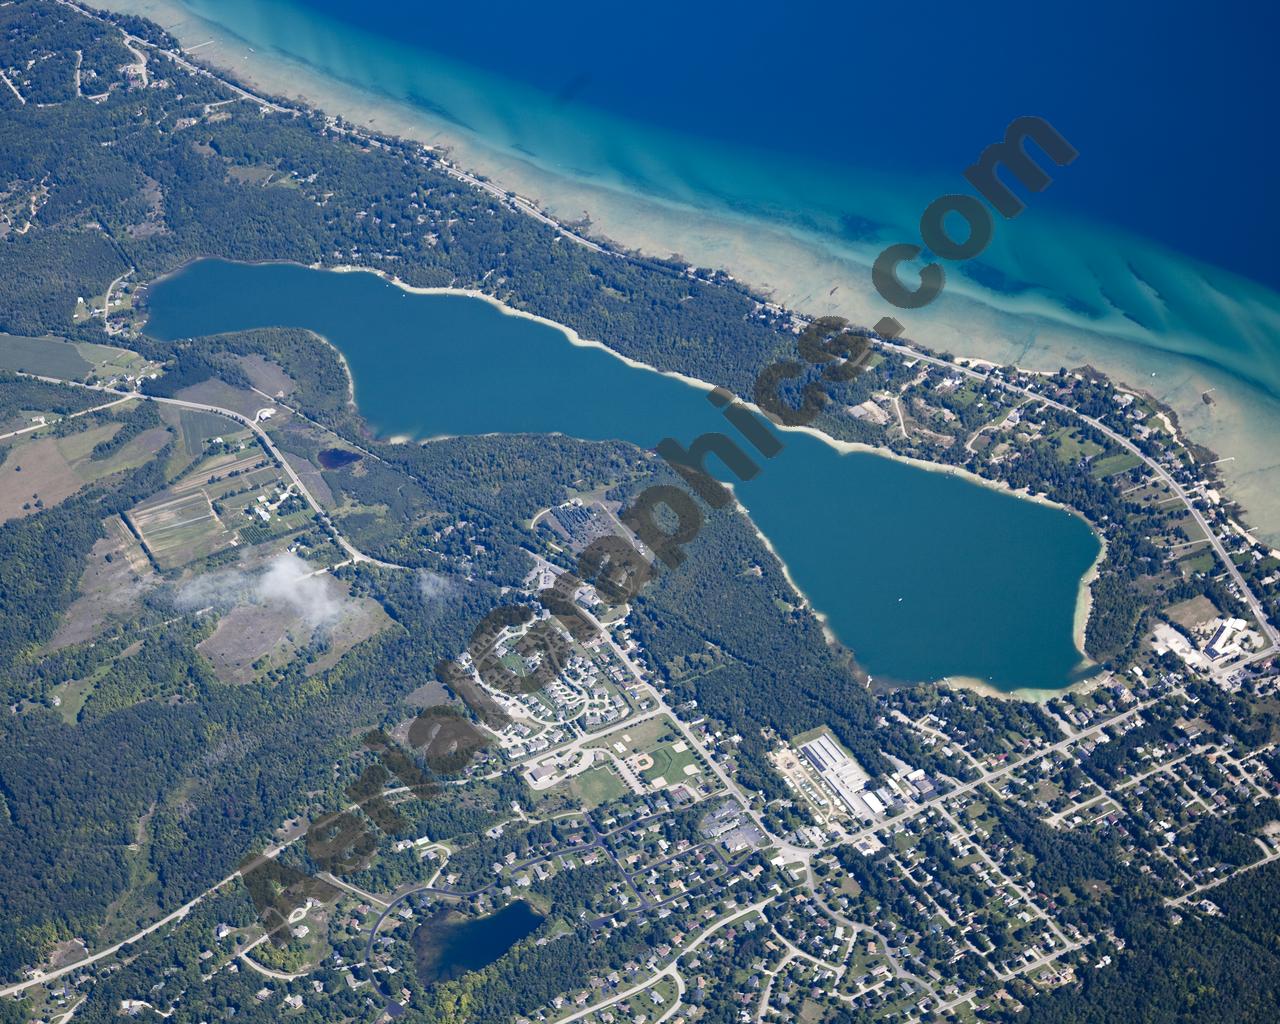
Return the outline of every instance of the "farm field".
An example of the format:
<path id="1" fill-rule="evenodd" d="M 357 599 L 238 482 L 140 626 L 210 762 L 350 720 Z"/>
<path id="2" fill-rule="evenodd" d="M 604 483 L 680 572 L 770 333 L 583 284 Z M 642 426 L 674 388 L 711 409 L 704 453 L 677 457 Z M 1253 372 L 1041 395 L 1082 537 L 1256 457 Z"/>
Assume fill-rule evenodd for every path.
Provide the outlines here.
<path id="1" fill-rule="evenodd" d="M 91 372 L 93 366 L 72 343 L 53 338 L 39 338 L 0 334 L 0 369 L 68 379 L 81 380 Z"/>
<path id="2" fill-rule="evenodd" d="M 130 522 L 141 536 L 146 548 L 159 566 L 164 569 L 172 569 L 237 543 L 236 539 L 216 515 L 208 495 L 198 489 L 192 492 L 177 494 L 166 492 L 127 513 Z"/>
<path id="3" fill-rule="evenodd" d="M 163 491 L 135 507 L 126 515 L 158 566 L 168 571 L 241 543 L 257 544 L 304 529 L 312 521 L 309 507 L 297 496 L 282 498 L 287 485 L 266 453 L 255 442 L 239 447 L 239 434 L 223 435 L 225 447 L 197 460 L 185 470 L 182 477 Z M 230 422 L 214 416 L 206 420 L 182 421 L 185 445 L 188 429 L 196 438 Z"/>
<path id="4" fill-rule="evenodd" d="M 123 376 L 135 377 L 155 370 L 155 365 L 129 349 L 84 342 L 72 342 L 53 337 L 34 337 L 0 334 L 0 369 L 24 372 L 43 376 L 82 381 L 88 378 L 104 381 Z"/>
<path id="5" fill-rule="evenodd" d="M 157 427 L 142 432 L 106 458 L 94 459 L 91 454 L 96 445 L 111 438 L 122 426 L 118 423 L 107 423 L 64 437 L 56 437 L 41 433 L 26 436 L 9 447 L 0 463 L 0 522 L 30 514 L 42 507 L 50 507 L 73 495 L 83 487 L 116 472 L 143 465 L 163 447 L 169 436 L 165 429 Z"/>

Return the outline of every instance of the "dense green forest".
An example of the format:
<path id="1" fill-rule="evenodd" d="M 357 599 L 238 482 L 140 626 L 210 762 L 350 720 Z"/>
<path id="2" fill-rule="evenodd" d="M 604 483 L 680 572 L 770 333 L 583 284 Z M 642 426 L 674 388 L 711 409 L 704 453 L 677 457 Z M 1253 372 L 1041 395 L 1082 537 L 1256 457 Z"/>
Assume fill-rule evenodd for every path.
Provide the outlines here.
<path id="1" fill-rule="evenodd" d="M 162 591 L 136 609 L 147 635 L 136 645 L 115 636 L 46 652 L 106 520 L 165 487 L 169 448 L 141 468 L 116 474 L 0 530 L 0 978 L 11 978 L 69 936 L 94 941 L 105 920 L 125 934 L 157 907 L 174 907 L 218 881 L 287 819 L 331 812 L 368 758 L 357 737 L 404 720 L 404 698 L 462 650 L 474 627 L 529 570 L 527 518 L 573 493 L 612 485 L 619 497 L 670 478 L 655 459 L 627 445 L 554 437 L 452 438 L 425 445 L 388 445 L 371 437 L 349 401 L 347 374 L 336 351 L 308 332 L 278 329 L 163 344 L 142 336 L 139 351 L 168 365 L 147 392 L 164 397 L 212 377 L 242 389 L 250 382 L 239 356 L 263 355 L 293 380 L 289 402 L 365 454 L 359 463 L 323 471 L 341 529 L 367 553 L 426 573 L 347 567 L 341 581 L 385 610 L 392 624 L 320 672 L 300 658 L 239 687 L 222 684 L 196 647 L 213 625 L 174 611 Z M 71 322 L 78 299 L 98 296 L 127 269 L 144 282 L 202 256 L 371 266 L 415 285 L 475 287 L 662 369 L 680 370 L 749 395 L 758 370 L 795 346 L 788 324 L 723 275 L 695 274 L 675 260 L 622 259 L 587 248 L 448 175 L 416 144 L 360 140 L 319 115 L 270 113 L 245 100 L 206 110 L 231 97 L 222 85 L 151 56 L 167 88 L 129 88 L 118 69 L 134 59 L 113 32 L 58 3 L 17 0 L 0 7 L 0 59 L 29 103 L 0 88 L 0 185 L 36 206 L 28 229 L 0 236 L 0 331 L 101 339 L 100 321 Z M 763 758 L 774 739 L 828 723 L 871 772 L 888 771 L 889 758 L 963 778 L 972 768 L 916 740 L 869 690 L 851 655 L 831 646 L 744 515 L 712 513 L 678 569 L 663 569 L 635 601 L 633 624 L 658 673 L 678 698 L 740 738 L 733 768 L 744 785 L 780 802 L 789 795 Z M 1077 987 L 1027 999 L 1019 1024 L 1271 1020 L 1280 997 L 1275 929 L 1280 873 L 1270 864 L 1213 890 L 1222 917 L 1187 910 L 1177 925 L 1107 835 L 1062 835 L 1012 802 L 993 802 L 997 838 L 1029 852 L 1037 886 L 1074 897 L 1066 916 L 1126 940 L 1116 970 L 1085 972 Z M 614 931 L 572 927 L 617 877 L 605 866 L 534 885 L 557 909 L 540 934 L 481 972 L 415 994 L 415 1021 L 499 1021 L 667 941 L 675 920 L 629 920 Z M 1121 659 L 1150 615 L 1141 586 L 1159 570 L 1160 554 L 1113 489 L 1077 466 L 1032 449 L 1006 474 L 1109 524 L 1108 560 L 1095 591 L 1088 650 L 1100 660 Z M 258 1005 L 252 974 L 203 976 L 199 953 L 218 920 L 248 925 L 254 912 L 242 889 L 230 888 L 162 941 L 146 941 L 78 1016 L 87 1021 L 118 1020 L 120 999 L 151 989 L 159 1007 L 202 985 L 202 997 L 174 1010 L 173 1024 L 238 1013 L 238 1021 L 279 1020 L 279 1005 Z M 455 867 L 478 888 L 494 858 L 530 836 L 478 837 L 526 790 L 510 776 L 475 794 L 462 792 L 404 809 L 416 830 L 465 841 Z M 37 409 L 65 415 L 91 406 L 102 396 L 0 373 L 0 421 Z M 1025 736 L 1057 737 L 1056 725 L 1040 710 L 964 708 L 952 713 L 981 748 L 1012 727 Z M 1222 864 L 1250 863 L 1249 820 L 1200 822 L 1195 847 Z M 370 1006 L 327 965 L 318 974 L 325 990 L 297 1020 L 356 1020 Z M 1170 723 L 1155 718 L 1086 761 L 1082 772 L 1110 780 L 1138 744 L 1168 737 Z M 866 894 L 913 922 L 917 913 L 874 863 L 848 850 L 847 867 Z M 91 454 L 101 461 L 160 420 L 153 402 L 104 415 L 122 426 Z M 1205 718 L 1257 744 L 1272 721 L 1247 721 L 1206 693 Z M 313 461 L 321 444 L 310 430 L 284 424 L 276 439 L 284 451 Z M 52 689 L 93 679 L 92 691 L 72 720 L 53 707 Z M 408 880 L 412 863 L 386 858 L 361 881 L 389 888 Z M 732 988 L 714 986 L 700 997 L 710 1020 L 732 1020 Z M 760 942 L 743 934 L 727 954 L 730 975 L 760 955 Z M 863 401 L 874 385 L 864 377 L 832 388 L 842 403 Z M 103 99 L 75 95 L 75 52 Z M 747 900 L 779 882 L 768 870 L 736 891 Z M 840 434 L 874 441 L 870 425 L 844 420 Z M 165 43 L 163 32 L 136 19 L 120 19 L 133 31 Z M 112 919 L 126 893 L 152 903 Z M 908 368 L 887 359 L 877 380 L 898 381 Z M 963 427 L 977 412 L 954 406 Z M 1096 882 L 1120 895 L 1093 898 Z M 782 389 L 794 400 L 807 377 Z"/>
<path id="2" fill-rule="evenodd" d="M 35 410 L 61 415 L 68 415 L 101 404 L 99 396 L 83 389 L 33 380 L 0 370 L 0 423 L 8 422 L 24 411 Z"/>
<path id="3" fill-rule="evenodd" d="M 1113 970 L 1088 970 L 1082 975 L 1081 984 L 1038 996 L 1014 1019 L 1019 1024 L 1109 1024 L 1118 1020 L 1138 1024 L 1263 1024 L 1274 1020 L 1280 1002 L 1280 950 L 1276 943 L 1275 922 L 1280 911 L 1280 865 L 1270 864 L 1219 886 L 1209 896 L 1223 912 L 1219 916 L 1187 911 L 1176 926 L 1165 916 L 1134 913 L 1124 926 L 1125 948 Z"/>

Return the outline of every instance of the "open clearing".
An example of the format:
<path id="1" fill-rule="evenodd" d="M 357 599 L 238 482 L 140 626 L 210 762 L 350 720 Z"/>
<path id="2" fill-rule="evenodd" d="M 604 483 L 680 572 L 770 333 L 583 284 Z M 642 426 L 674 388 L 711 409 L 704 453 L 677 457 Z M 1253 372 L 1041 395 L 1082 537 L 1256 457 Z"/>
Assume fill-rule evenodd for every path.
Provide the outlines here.
<path id="1" fill-rule="evenodd" d="M 112 516 L 103 522 L 107 536 L 94 544 L 79 584 L 77 597 L 65 613 L 61 623 L 49 645 L 50 651 L 85 641 L 99 634 L 109 622 L 126 617 L 137 605 L 141 598 L 156 582 L 156 574 L 137 540 L 118 516 Z"/>
<path id="2" fill-rule="evenodd" d="M 31 337 L 0 334 L 0 369 L 80 381 L 90 378 L 101 381 L 122 377 L 135 378 L 154 369 L 154 364 L 129 349 L 85 342 L 72 342 L 53 337 Z"/>
<path id="3" fill-rule="evenodd" d="M 627 788 L 614 771 L 606 767 L 599 767 L 590 770 L 570 780 L 570 787 L 577 801 L 588 809 L 620 799 L 627 793 Z"/>
<path id="4" fill-rule="evenodd" d="M 138 435 L 108 457 L 95 460 L 90 453 L 97 444 L 110 438 L 122 427 L 120 423 L 108 423 L 64 437 L 32 435 L 11 446 L 0 466 L 0 521 L 6 521 L 62 502 L 85 486 L 118 471 L 143 465 L 163 447 L 169 436 L 165 428 L 152 428 Z"/>
<path id="5" fill-rule="evenodd" d="M 141 536 L 148 551 L 162 568 L 175 568 L 195 559 L 205 557 L 233 543 L 235 539 L 218 518 L 207 495 L 202 490 L 176 496 L 169 494 L 151 500 L 127 513 L 129 520 Z"/>
<path id="6" fill-rule="evenodd" d="M 1119 451 L 1096 460 L 1091 465 L 1090 473 L 1096 478 L 1103 479 L 1128 471 L 1141 465 L 1141 460 L 1135 455 L 1127 451 Z"/>
<path id="7" fill-rule="evenodd" d="M 91 373 L 93 366 L 72 343 L 51 337 L 38 338 L 0 334 L 0 369 L 75 380 L 82 380 Z"/>
<path id="8" fill-rule="evenodd" d="M 673 727 L 669 718 L 664 715 L 657 718 L 640 723 L 633 728 L 622 733 L 614 732 L 607 737 L 583 745 L 587 747 L 607 748 L 620 758 L 627 758 L 639 753 L 647 751 L 657 744 L 660 738 L 673 733 Z"/>
<path id="9" fill-rule="evenodd" d="M 208 659 L 219 679 L 227 684 L 243 684 L 251 681 L 270 669 L 285 664 L 314 642 L 317 652 L 307 668 L 309 674 L 331 667 L 351 648 L 380 631 L 391 621 L 380 605 L 369 599 L 350 600 L 348 586 L 325 573 L 314 578 L 324 586 L 327 595 L 341 611 L 341 615 L 333 625 L 318 628 L 307 622 L 296 606 L 283 602 L 249 603 L 239 604 L 221 617 L 213 634 L 199 644 L 198 649 Z"/>
<path id="10" fill-rule="evenodd" d="M 1220 613 L 1214 604 L 1205 596 L 1199 595 L 1193 598 L 1179 602 L 1166 609 L 1165 613 L 1168 618 L 1188 630 L 1194 630 L 1218 617 Z"/>

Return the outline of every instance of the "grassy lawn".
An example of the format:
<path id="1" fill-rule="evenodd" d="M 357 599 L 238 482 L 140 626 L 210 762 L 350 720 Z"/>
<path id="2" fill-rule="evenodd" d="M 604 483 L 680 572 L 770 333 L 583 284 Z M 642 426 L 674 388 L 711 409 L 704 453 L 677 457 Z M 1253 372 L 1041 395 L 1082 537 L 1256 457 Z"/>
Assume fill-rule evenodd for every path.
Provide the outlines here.
<path id="1" fill-rule="evenodd" d="M 570 788 L 580 804 L 588 809 L 619 799 L 627 793 L 627 788 L 611 769 L 602 767 L 593 769 L 571 779 Z"/>
<path id="2" fill-rule="evenodd" d="M 1195 573 L 1209 573 L 1215 568 L 1216 560 L 1211 550 L 1204 549 L 1189 557 L 1181 560 L 1177 563 L 1183 573 L 1189 576 Z"/>
<path id="3" fill-rule="evenodd" d="M 68 725 L 76 725 L 77 717 L 94 685 L 97 677 L 105 674 L 102 670 L 82 679 L 61 684 L 53 688 L 52 694 L 60 699 L 57 711 Z"/>
<path id="4" fill-rule="evenodd" d="M 672 744 L 662 744 L 650 752 L 655 764 L 641 774 L 651 784 L 656 778 L 664 778 L 668 784 L 682 781 L 689 777 L 685 772 L 686 767 L 696 765 L 696 759 L 689 749 L 677 751 Z"/>
<path id="5" fill-rule="evenodd" d="M 657 744 L 661 737 L 673 731 L 670 719 L 665 716 L 661 716 L 652 720 L 640 723 L 633 728 L 620 732 L 615 732 L 602 739 L 591 743 L 585 746 L 611 749 L 617 756 L 625 758 L 639 752 L 648 750 Z"/>
<path id="6" fill-rule="evenodd" d="M 1081 437 L 1075 429 L 1064 427 L 1057 431 L 1053 436 L 1056 457 L 1061 462 L 1067 464 L 1094 457 L 1104 450 L 1102 446 L 1086 438 Z"/>
<path id="7" fill-rule="evenodd" d="M 1130 470 L 1142 464 L 1141 460 L 1135 455 L 1126 451 L 1122 451 L 1108 455 L 1095 461 L 1091 467 L 1091 475 L 1098 479 L 1104 479 Z"/>

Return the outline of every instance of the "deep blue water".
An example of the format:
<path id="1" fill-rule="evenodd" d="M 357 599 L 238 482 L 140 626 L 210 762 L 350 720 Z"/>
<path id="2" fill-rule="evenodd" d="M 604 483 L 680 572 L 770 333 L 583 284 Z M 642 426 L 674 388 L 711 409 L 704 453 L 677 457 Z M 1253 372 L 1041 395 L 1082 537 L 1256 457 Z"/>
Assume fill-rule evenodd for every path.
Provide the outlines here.
<path id="1" fill-rule="evenodd" d="M 810 435 L 788 432 L 781 453 L 760 462 L 755 479 L 735 482 L 735 492 L 810 600 L 864 667 L 878 678 L 918 681 L 956 675 L 981 679 L 1000 689 L 1058 689 L 1077 679 L 1083 667 L 1071 633 L 1079 582 L 1099 552 L 1099 541 L 1079 517 L 957 478 L 865 452 L 841 453 Z M 294 266 L 200 261 L 150 292 L 148 333 L 164 340 L 267 326 L 306 327 L 329 339 L 348 358 L 360 410 L 381 436 L 434 437 L 444 435 L 557 431 L 585 439 L 623 439 L 650 449 L 667 436 L 688 447 L 705 432 L 726 431 L 725 421 L 699 390 L 672 377 L 629 366 L 600 348 L 575 346 L 558 329 L 504 312 L 469 295 L 410 294 L 370 273 L 343 274 Z M 733 480 L 715 459 L 707 470 Z M 513 519 L 527 518 L 536 509 L 512 509 Z"/>
<path id="2" fill-rule="evenodd" d="M 641 6 L 585 3 L 429 5 L 403 0 L 173 0 L 232 37 L 226 60 L 289 60 L 358 91 L 350 109 L 386 125 L 415 110 L 429 138 L 467 143 L 467 159 L 498 174 L 516 158 L 536 169 L 528 183 L 537 198 L 548 181 L 561 216 L 621 209 L 621 242 L 659 213 L 695 209 L 690 246 L 738 272 L 733 253 L 760 237 L 759 262 L 745 271 L 756 284 L 787 277 L 788 301 L 811 313 L 826 312 L 834 283 L 875 299 L 866 322 L 890 312 L 870 290 L 870 262 L 886 244 L 917 241 L 921 213 L 936 195 L 970 191 L 961 174 L 1020 114 L 1046 117 L 1080 151 L 1013 220 L 997 217 L 994 240 L 978 259 L 950 265 L 944 299 L 905 318 L 910 335 L 930 345 L 939 330 L 956 331 L 945 344 L 961 352 L 970 332 L 997 341 L 992 357 L 1009 361 L 1045 342 L 1033 357 L 1052 366 L 1093 360 L 1132 383 L 1158 376 L 1157 392 L 1206 369 L 1212 386 L 1231 387 L 1239 416 L 1280 424 L 1280 266 L 1270 253 L 1280 200 L 1270 182 L 1277 141 L 1268 123 L 1270 47 L 1280 15 L 1273 5 L 1163 3 L 815 4 L 700 5 L 660 0 Z M 1218 423 L 1241 480 L 1270 463 L 1252 448 L 1268 435 Z M 819 268 L 793 274 L 779 236 L 800 242 Z M 663 253 L 668 235 L 669 218 L 638 242 Z M 190 46 L 211 29 L 193 21 L 174 26 Z M 1182 396 L 1181 413 L 1197 412 L 1196 394 Z M 1260 484 L 1249 503 L 1270 506 Z"/>
<path id="3" fill-rule="evenodd" d="M 1272 185 L 1278 143 L 1272 127 L 1273 54 L 1280 7 L 1236 0 L 1209 5 L 1183 0 L 936 3 L 741 2 L 732 5 L 656 0 L 640 5 L 564 0 L 552 5 L 492 0 L 483 6 L 398 0 L 253 0 L 218 0 L 188 0 L 187 7 L 261 40 L 307 55 L 307 40 L 271 37 L 270 24 L 286 25 L 281 10 L 303 9 L 320 33 L 327 18 L 417 51 L 423 64 L 441 56 L 553 97 L 568 119 L 588 108 L 734 148 L 763 150 L 793 165 L 808 161 L 899 175 L 921 210 L 936 179 L 953 180 L 1017 114 L 1042 114 L 1076 145 L 1083 157 L 1034 203 L 1128 229 L 1200 259 L 1276 286 L 1280 275 L 1267 225 L 1280 223 L 1280 199 Z M 347 70 L 348 77 L 376 80 L 389 69 Z M 440 104 L 439 96 L 420 96 L 423 105 Z M 572 153 L 550 156 L 571 164 Z"/>
<path id="4" fill-rule="evenodd" d="M 447 915 L 440 915 L 418 928 L 413 936 L 418 968 L 418 979 L 423 985 L 450 980 L 488 965 L 501 957 L 516 943 L 536 930 L 545 919 L 526 901 L 514 901 L 493 914 L 481 918 L 457 919 Z"/>

